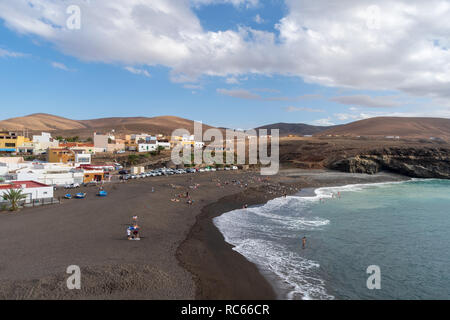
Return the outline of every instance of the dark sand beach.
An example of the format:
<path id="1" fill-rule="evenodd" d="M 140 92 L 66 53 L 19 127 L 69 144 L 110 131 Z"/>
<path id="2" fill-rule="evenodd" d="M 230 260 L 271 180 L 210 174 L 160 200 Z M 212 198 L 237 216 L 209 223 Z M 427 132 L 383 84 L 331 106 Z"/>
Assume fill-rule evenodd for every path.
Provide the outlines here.
<path id="1" fill-rule="evenodd" d="M 298 192 L 299 188 L 399 180 L 405 177 L 388 174 L 370 175 L 357 175 L 323 171 L 286 170 L 268 179 L 260 176 L 259 172 L 225 171 L 149 178 L 122 183 L 107 184 L 105 189 L 109 192 L 108 198 L 96 198 L 96 187 L 84 188 L 88 195 L 84 200 L 63 200 L 63 204 L 36 208 L 24 209 L 17 213 L 0 213 L 0 299 L 242 299 L 276 299 L 275 292 L 256 267 L 232 249 L 212 223 L 212 218 L 225 212 L 247 205 L 261 204 L 273 198 Z M 78 265 L 81 269 L 82 290 L 68 290 L 66 286 L 66 268 L 70 265 Z M 133 215 L 138 215 L 142 230 L 141 241 L 126 241 L 126 229 Z M 188 191 L 195 204 L 189 205 L 183 197 L 178 203 L 170 200 Z M 62 196 L 66 191 L 58 189 L 56 196 Z"/>

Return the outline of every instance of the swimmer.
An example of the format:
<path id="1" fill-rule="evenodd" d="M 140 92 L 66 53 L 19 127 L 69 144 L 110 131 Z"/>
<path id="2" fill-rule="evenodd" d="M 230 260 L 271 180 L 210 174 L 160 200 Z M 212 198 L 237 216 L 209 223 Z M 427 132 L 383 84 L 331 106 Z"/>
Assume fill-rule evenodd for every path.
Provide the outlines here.
<path id="1" fill-rule="evenodd" d="M 306 242 L 307 240 L 305 235 L 302 239 L 302 248 L 305 249 L 306 247 Z"/>

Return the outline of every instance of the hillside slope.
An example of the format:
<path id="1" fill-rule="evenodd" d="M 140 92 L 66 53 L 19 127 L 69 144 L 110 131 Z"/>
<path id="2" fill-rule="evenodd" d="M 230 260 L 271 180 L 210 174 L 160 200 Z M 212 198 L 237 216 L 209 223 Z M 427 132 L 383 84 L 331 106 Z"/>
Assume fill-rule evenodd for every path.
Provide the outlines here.
<path id="1" fill-rule="evenodd" d="M 118 133 L 131 133 L 142 132 L 170 134 L 176 129 L 181 128 L 186 129 L 193 133 L 193 121 L 175 116 L 163 116 L 150 118 L 144 117 L 123 117 L 105 118 L 86 120 L 73 120 L 47 114 L 41 113 L 0 121 L 0 129 L 11 130 L 26 130 L 33 132 L 47 131 L 54 134 L 69 135 L 77 135 L 81 137 L 91 136 L 95 131 L 100 132 L 106 132 L 114 129 Z M 212 127 L 204 124 L 204 130 Z"/>
<path id="2" fill-rule="evenodd" d="M 316 134 L 335 127 L 336 126 L 316 126 L 300 123 L 274 123 L 276 124 L 271 124 L 263 126 L 256 128 L 256 130 L 261 129 L 266 129 L 268 130 L 277 129 L 281 130 L 279 132 L 280 136 L 297 135 L 303 136 L 304 135 L 311 135 Z"/>
<path id="3" fill-rule="evenodd" d="M 33 131 L 43 131 L 66 130 L 82 129 L 86 127 L 78 121 L 65 118 L 48 114 L 40 113 L 0 121 L 0 129 L 13 130 L 22 130 L 27 129 Z"/>
<path id="4" fill-rule="evenodd" d="M 350 136 L 396 136 L 414 138 L 423 138 L 438 137 L 446 139 L 450 138 L 450 119 L 440 118 L 418 118 L 396 117 L 377 117 L 354 122 L 324 131 L 317 134 L 319 136 L 333 135 Z"/>

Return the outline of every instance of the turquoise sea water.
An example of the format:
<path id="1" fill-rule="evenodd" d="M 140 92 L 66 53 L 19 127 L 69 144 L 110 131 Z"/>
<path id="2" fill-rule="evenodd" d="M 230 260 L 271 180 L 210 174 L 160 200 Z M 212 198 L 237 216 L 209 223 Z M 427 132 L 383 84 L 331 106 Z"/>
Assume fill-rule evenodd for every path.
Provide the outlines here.
<path id="1" fill-rule="evenodd" d="M 317 189 L 315 197 L 301 197 L 295 196 L 275 199 L 262 206 L 229 212 L 215 219 L 215 224 L 224 235 L 227 242 L 236 245 L 235 249 L 257 265 L 279 291 L 281 298 L 288 299 L 450 299 L 450 181 L 433 179 L 393 183 L 358 185 Z M 366 283 L 368 277 L 367 266 L 378 265 L 381 272 L 381 289 L 369 290 Z M 302 250 L 301 241 L 302 236 L 307 236 L 307 248 Z"/>

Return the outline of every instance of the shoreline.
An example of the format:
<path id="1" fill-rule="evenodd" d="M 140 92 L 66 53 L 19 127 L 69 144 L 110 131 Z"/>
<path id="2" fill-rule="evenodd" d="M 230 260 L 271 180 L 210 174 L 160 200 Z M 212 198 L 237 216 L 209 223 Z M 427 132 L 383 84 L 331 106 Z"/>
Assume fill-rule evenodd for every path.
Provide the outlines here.
<path id="1" fill-rule="evenodd" d="M 243 191 L 235 195 L 226 196 L 202 208 L 201 212 L 196 218 L 196 222 L 189 232 L 186 238 L 177 249 L 176 256 L 182 268 L 191 273 L 195 283 L 195 299 L 206 300 L 210 299 L 225 300 L 229 299 L 238 300 L 263 300 L 286 299 L 284 290 L 277 285 L 278 280 L 251 262 L 244 256 L 234 250 L 234 246 L 226 242 L 224 236 L 213 222 L 215 218 L 227 212 L 242 208 L 242 202 L 249 206 L 262 205 L 279 196 L 275 194 L 269 196 L 264 192 L 264 187 L 260 186 Z M 290 176 L 295 182 L 291 181 L 282 183 L 290 191 L 288 195 L 298 194 L 300 196 L 308 197 L 315 196 L 315 190 L 324 187 L 340 187 L 355 184 L 363 184 L 384 183 L 408 181 L 410 177 L 395 174 L 385 173 L 379 175 L 365 176 L 350 174 L 323 180 L 322 174 L 319 178 L 309 178 L 301 175 L 302 181 L 298 181 L 299 175 Z"/>
<path id="2" fill-rule="evenodd" d="M 189 271 L 193 276 L 196 285 L 195 298 L 202 300 L 227 300 L 231 299 L 240 300 L 273 300 L 278 298 L 274 289 L 264 276 L 258 266 L 252 263 L 239 253 L 233 250 L 234 246 L 226 242 L 224 236 L 214 224 L 213 219 L 227 212 L 242 208 L 242 202 L 250 206 L 263 204 L 280 195 L 274 195 L 268 198 L 264 191 L 259 187 L 250 189 L 234 195 L 224 197 L 215 202 L 203 207 L 188 235 L 177 250 L 177 258 L 183 268 Z"/>

